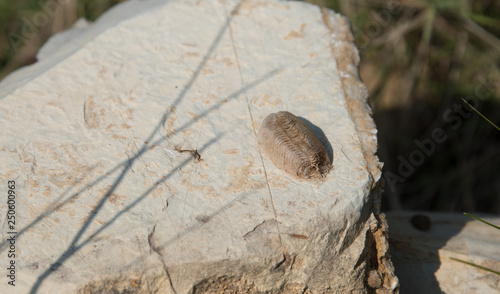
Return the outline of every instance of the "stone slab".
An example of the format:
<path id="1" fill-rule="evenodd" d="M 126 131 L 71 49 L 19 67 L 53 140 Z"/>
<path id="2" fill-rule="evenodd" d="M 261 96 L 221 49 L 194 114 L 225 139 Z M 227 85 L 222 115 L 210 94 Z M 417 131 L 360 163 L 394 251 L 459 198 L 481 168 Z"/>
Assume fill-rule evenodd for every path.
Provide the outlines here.
<path id="1" fill-rule="evenodd" d="M 376 132 L 366 102 L 366 90 L 357 76 L 358 57 L 346 20 L 337 14 L 306 3 L 271 1 L 179 1 L 132 1 L 118 5 L 67 43 L 49 42 L 40 61 L 13 74 L 0 84 L 0 124 L 2 128 L 0 155 L 0 179 L 16 182 L 17 258 L 16 293 L 56 293 L 62 291 L 91 293 L 97 289 L 119 289 L 123 291 L 175 293 L 199 293 L 231 284 L 249 291 L 271 291 L 287 293 L 349 289 L 365 291 L 364 274 L 369 267 L 363 253 L 369 218 L 375 224 L 372 190 L 381 175 L 376 155 Z M 264 117 L 279 110 L 287 110 L 307 120 L 319 136 L 333 160 L 334 169 L 322 181 L 299 181 L 275 167 L 257 147 L 256 133 Z M 8 231 L 4 220 L 0 262 L 7 265 Z M 0 205 L 0 211 L 7 211 L 5 198 Z M 2 197 L 6 197 L 7 187 L 2 185 Z"/>
<path id="2" fill-rule="evenodd" d="M 391 253 L 398 278 L 401 280 L 401 293 L 420 293 L 424 292 L 437 293 L 497 293 L 500 288 L 500 279 L 496 274 L 450 259 L 453 258 L 472 263 L 500 272 L 500 255 L 497 247 L 500 242 L 500 235 L 499 231 L 487 225 L 462 214 L 452 213 L 422 212 L 405 211 L 388 213 L 387 217 L 390 228 L 390 235 Z M 413 226 L 411 219 L 416 215 L 427 217 L 429 226 L 424 226 L 429 230 L 421 230 L 421 225 Z M 477 214 L 472 214 L 494 224 L 499 225 L 500 220 L 497 216 Z"/>

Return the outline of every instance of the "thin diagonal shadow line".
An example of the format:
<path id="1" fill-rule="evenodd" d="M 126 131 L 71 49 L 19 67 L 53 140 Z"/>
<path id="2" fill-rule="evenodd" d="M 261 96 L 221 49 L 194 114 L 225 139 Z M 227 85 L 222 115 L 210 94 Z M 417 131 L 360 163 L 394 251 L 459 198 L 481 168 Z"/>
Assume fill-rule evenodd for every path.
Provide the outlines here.
<path id="1" fill-rule="evenodd" d="M 132 166 L 135 160 L 139 158 L 143 153 L 147 151 L 146 145 L 144 145 L 132 158 L 128 160 L 129 165 L 125 165 L 123 170 L 112 186 L 103 196 L 96 207 L 92 211 L 88 218 L 72 241 L 65 253 L 62 254 L 58 260 L 65 260 L 70 256 L 77 251 L 76 247 L 76 243 L 81 237 L 106 202 L 108 196 L 112 194 L 122 181 Z M 192 86 L 199 75 L 203 67 L 206 63 L 210 55 L 212 54 L 227 28 L 232 17 L 230 17 L 225 24 L 219 31 L 216 37 L 212 43 L 209 49 L 186 85 L 183 90 L 171 105 L 175 106 L 180 103 Z M 56 262 L 38 278 L 30 293 L 36 293 L 44 279 L 49 276 L 55 266 L 56 270 L 61 264 Z M 167 111 L 150 135 L 146 141 L 151 141 L 154 135 L 156 134 L 167 119 L 170 112 Z M 73 253 L 68 253 L 71 249 Z"/>
<path id="2" fill-rule="evenodd" d="M 148 150 L 145 144 L 132 158 L 127 161 L 129 164 L 124 166 L 123 170 L 117 178 L 113 185 L 101 199 L 99 203 L 92 211 L 85 223 L 81 228 L 67 249 L 50 268 L 46 270 L 43 274 L 39 276 L 35 284 L 30 291 L 32 293 L 36 293 L 43 282 L 51 273 L 62 265 L 62 263 L 79 250 L 83 246 L 91 240 L 89 239 L 78 245 L 77 244 L 84 232 L 85 232 L 106 202 L 108 196 L 112 194 L 114 190 L 118 187 L 132 166 L 135 160 Z M 226 26 L 221 29 L 217 37 L 214 41 L 212 45 L 190 80 L 184 89 L 177 98 L 172 105 L 176 105 L 181 101 L 196 79 L 204 65 L 220 40 L 232 17 L 230 17 L 226 23 Z M 147 192 L 135 201 L 126 209 L 118 213 L 113 219 L 108 222 L 100 229 L 103 229 L 111 224 L 126 211 L 134 206 L 155 189 L 156 185 L 153 185 Z M 167 111 L 150 135 L 146 141 L 150 141 L 167 119 L 169 113 Z M 204 116 L 210 112 L 216 107 L 220 107 L 220 103 L 201 114 Z M 166 175 L 158 184 L 163 182 L 168 179 L 169 175 Z M 245 87 L 238 92 L 245 90 Z M 185 165 L 190 160 L 184 162 Z M 118 170 L 119 166 L 114 169 Z M 192 122 L 187 125 L 194 123 Z M 94 233 L 91 237 L 95 235 Z"/>
<path id="3" fill-rule="evenodd" d="M 234 205 L 235 202 L 243 199 L 252 194 L 249 192 L 239 196 L 235 198 L 212 213 L 208 215 L 209 220 L 205 223 L 197 225 L 196 224 L 188 227 L 181 232 L 175 237 L 169 239 L 162 243 L 159 247 L 164 247 L 168 246 L 176 240 L 180 240 L 182 238 L 187 237 L 192 233 L 203 227 L 209 223 L 213 218 L 219 214 L 224 210 L 229 208 Z M 138 261 L 141 257 L 137 257 L 130 261 L 131 265 Z M 88 238 L 90 239 L 99 233 L 97 232 Z M 166 267 L 166 262 L 163 260 L 163 262 Z M 153 227 L 157 225 L 156 222 Z M 162 258 L 164 257 L 160 255 Z"/>
<path id="4" fill-rule="evenodd" d="M 178 165 L 169 172 L 158 180 L 147 190 L 133 202 L 122 210 L 115 214 L 112 219 L 108 221 L 91 235 L 79 244 L 77 243 L 90 224 L 106 201 L 108 196 L 111 195 L 121 182 L 123 178 L 130 169 L 130 166 L 125 167 L 117 179 L 115 183 L 102 198 L 100 202 L 93 211 L 85 223 L 81 228 L 71 243 L 63 254 L 44 272 L 40 275 L 29 293 L 36 293 L 43 282 L 52 272 L 57 270 L 63 263 L 80 249 L 92 240 L 96 236 L 109 226 L 124 213 L 133 208 L 147 196 L 156 189 L 157 186 L 167 180 L 178 170 L 183 167 L 189 162 L 193 160 L 193 158 L 188 158 Z M 206 149 L 220 139 L 223 134 L 221 134 L 207 143 L 199 150 L 200 152 Z"/>
<path id="5" fill-rule="evenodd" d="M 172 170 L 172 172 L 155 182 L 151 188 L 149 189 L 135 201 L 117 214 L 109 221 L 80 244 L 76 245 L 76 243 L 106 201 L 107 197 L 112 194 L 125 176 L 135 160 L 148 150 L 145 144 L 134 157 L 128 159 L 112 170 L 114 173 L 120 166 L 125 165 L 124 169 L 111 188 L 106 193 L 103 197 L 100 202 L 92 212 L 89 218 L 81 229 L 68 248 L 55 263 L 40 276 L 30 293 L 36 293 L 44 279 L 49 276 L 51 272 L 55 271 L 66 260 L 112 223 L 125 212 L 129 210 L 155 189 L 157 185 L 164 183 L 171 175 L 174 172 L 189 162 L 192 158 L 188 159 Z M 209 114 L 211 112 L 219 108 L 226 102 L 236 98 L 243 93 L 278 73 L 282 69 L 278 69 L 270 72 L 253 82 L 248 84 L 244 87 L 228 96 L 220 102 L 204 111 L 197 117 L 179 128 L 174 132 L 180 132 L 198 120 Z M 209 216 L 211 218 L 217 215 L 232 204 L 237 200 L 246 197 L 243 195 L 234 199 Z M 188 228 L 179 233 L 178 238 L 179 238 L 203 226 L 204 224 L 200 226 Z M 212 140 L 199 150 L 200 153 L 218 140 L 220 136 Z M 151 140 L 151 138 L 155 133 L 157 128 L 161 126 L 166 118 L 166 114 L 162 119 L 147 141 Z M 165 137 L 164 136 L 151 144 L 154 145 L 165 139 Z M 53 210 L 61 206 L 61 204 Z M 69 199 L 64 202 L 69 202 Z M 27 227 L 22 230 L 25 231 Z M 62 257 L 67 255 L 64 259 Z M 77 195 L 82 192 L 78 192 Z"/>
<path id="6" fill-rule="evenodd" d="M 200 224 L 195 224 L 184 229 L 176 236 L 169 239 L 162 243 L 159 247 L 163 247 L 168 246 L 176 240 L 180 240 L 182 238 L 187 237 L 192 233 L 200 229 L 206 225 L 216 216 L 225 210 L 233 206 L 235 202 L 239 201 L 247 197 L 252 194 L 252 190 L 236 197 L 212 213 L 208 215 L 208 221 L 204 223 Z M 131 263 L 135 262 L 141 257 L 136 257 Z M 158 225 L 155 222 L 154 226 Z M 97 233 L 92 235 L 97 235 L 97 234 Z"/>
<path id="7" fill-rule="evenodd" d="M 143 145 L 143 152 L 139 151 L 132 159 L 128 159 L 119 164 L 114 168 L 98 178 L 89 185 L 83 188 L 55 207 L 44 212 L 28 225 L 18 232 L 16 236 L 20 237 L 25 231 L 56 210 L 65 205 L 81 193 L 97 184 L 115 172 L 124 165 L 129 164 L 139 156 L 143 154 L 145 150 Z M 231 15 L 219 31 L 207 52 L 183 90 L 172 104 L 174 107 L 183 99 L 187 92 L 192 86 L 199 75 L 202 69 L 217 46 L 228 27 L 229 22 L 233 19 Z M 181 131 L 193 123 L 213 110 L 219 107 L 221 103 L 227 102 L 231 98 L 235 98 L 242 92 L 246 91 L 248 87 L 239 90 L 224 100 L 210 108 L 192 122 L 188 124 L 176 131 Z M 166 111 L 156 128 L 151 134 L 147 141 L 150 141 L 156 132 L 157 133 L 168 118 L 170 112 Z M 8 243 L 6 238 L 0 245 L 0 252 L 7 248 Z M 166 137 L 162 137 L 161 139 L 153 142 L 157 144 L 161 142 Z M 257 80 L 256 84 L 260 83 L 261 80 Z M 239 9 L 240 3 L 237 6 Z"/>
<path id="8" fill-rule="evenodd" d="M 128 160 L 129 164 L 125 166 L 123 170 L 112 186 L 101 199 L 97 206 L 92 211 L 88 218 L 72 241 L 65 253 L 62 254 L 58 260 L 64 261 L 76 251 L 75 249 L 76 243 L 81 237 L 106 202 L 108 196 L 116 189 L 132 166 L 135 160 L 140 157 L 143 153 L 147 151 L 145 144 L 136 154 L 133 158 Z M 227 19 L 227 20 L 224 26 L 219 31 L 216 37 L 213 41 L 210 47 L 194 73 L 180 94 L 171 105 L 174 106 L 181 102 L 196 80 L 209 57 L 213 52 L 227 29 L 228 25 L 232 18 L 232 16 Z M 37 279 L 37 281 L 30 292 L 32 293 L 36 293 L 41 284 L 46 277 L 48 277 L 53 270 L 51 270 L 54 266 L 57 270 L 61 263 L 55 263 Z M 155 128 L 146 141 L 151 141 L 154 135 L 156 134 L 167 119 L 170 112 L 167 111 Z M 69 254 L 69 250 L 73 250 L 73 253 Z M 240 3 L 237 6 L 239 7 Z"/>
<path id="9" fill-rule="evenodd" d="M 148 150 L 147 145 L 145 145 L 131 158 L 129 158 L 118 165 L 109 172 L 104 175 L 99 177 L 97 180 L 78 191 L 66 200 L 60 204 L 49 210 L 43 213 L 27 226 L 20 230 L 16 236 L 21 236 L 25 231 L 33 226 L 37 223 L 43 218 L 66 204 L 72 200 L 81 193 L 89 188 L 94 186 L 101 181 L 117 170 L 122 166 L 128 167 L 132 165 L 133 161 Z M 165 114 L 155 128 L 151 134 L 146 141 L 150 141 L 159 128 L 163 125 L 163 123 L 166 118 L 166 114 Z M 0 250 L 3 250 L 7 244 L 6 240 L 1 244 Z M 157 140 L 158 144 L 164 138 Z"/>
<path id="10" fill-rule="evenodd" d="M 229 25 L 233 18 L 231 15 L 226 21 L 226 22 L 219 31 L 216 37 L 207 51 L 202 60 L 193 74 L 191 78 L 186 85 L 174 102 L 170 105 L 177 106 L 181 101 L 190 89 L 201 72 L 202 69 L 205 65 L 220 41 L 226 30 L 228 29 Z M 239 9 L 241 2 L 237 4 L 235 9 Z"/>
<path id="11" fill-rule="evenodd" d="M 107 199 L 114 191 L 120 184 L 127 173 L 131 168 L 134 161 L 141 155 L 148 150 L 147 146 L 145 144 L 132 158 L 128 160 L 129 164 L 124 166 L 123 170 L 116 180 L 112 186 L 103 196 L 98 204 L 91 212 L 88 218 L 78 232 L 71 243 L 68 248 L 58 259 L 64 261 L 75 253 L 81 247 L 76 246 L 76 242 L 80 239 L 81 236 L 86 230 L 93 220 L 97 215 L 99 211 L 103 206 Z M 62 263 L 56 262 L 49 267 L 42 275 L 40 275 L 29 293 L 36 293 L 41 285 L 44 279 L 50 275 L 52 271 L 56 270 Z M 163 125 L 162 123 L 163 119 L 162 118 L 146 141 L 150 141 L 158 129 Z M 166 114 L 162 117 L 165 118 Z"/>
<path id="12" fill-rule="evenodd" d="M 187 237 L 193 232 L 201 228 L 209 223 L 213 218 L 214 217 L 220 214 L 220 213 L 234 205 L 235 202 L 244 199 L 249 196 L 251 193 L 250 191 L 249 193 L 245 193 L 236 197 L 224 205 L 220 206 L 220 208 L 216 210 L 212 213 L 208 215 L 208 219 L 209 220 L 204 223 L 198 225 L 196 224 L 188 227 L 181 231 L 177 237 L 172 237 L 171 239 L 167 240 L 161 244 L 161 247 L 167 246 L 169 245 L 177 239 Z"/>
<path id="13" fill-rule="evenodd" d="M 139 150 L 137 154 L 132 157 L 125 160 L 118 164 L 112 169 L 101 176 L 100 176 L 90 184 L 79 190 L 75 193 L 59 204 L 50 209 L 47 210 L 41 214 L 34 220 L 19 231 L 16 236 L 19 237 L 43 219 L 55 211 L 69 203 L 76 197 L 87 190 L 93 187 L 109 176 L 115 173 L 120 167 L 129 165 L 139 156 L 147 151 L 147 146 L 153 146 L 165 140 L 165 136 L 162 137 Z M 239 97 L 241 94 L 254 87 L 281 71 L 283 69 L 277 69 L 270 72 L 258 79 L 235 92 L 229 95 L 218 103 L 204 111 L 191 121 L 186 123 L 174 131 L 176 133 L 184 130 L 197 121 L 206 116 L 211 112 L 221 107 L 225 103 Z M 0 246 L 0 252 L 7 248 L 9 244 L 6 238 Z M 166 116 L 165 114 L 159 125 L 159 126 L 163 125 Z M 152 132 L 154 134 L 156 130 Z"/>
<path id="14" fill-rule="evenodd" d="M 174 132 L 180 132 L 184 130 L 188 127 L 202 118 L 206 116 L 211 112 L 219 108 L 224 104 L 236 98 L 250 89 L 254 87 L 273 76 L 282 71 L 282 67 L 269 72 L 260 78 L 248 84 L 241 88 L 237 91 L 231 94 L 222 100 L 218 103 L 210 107 L 201 113 L 196 117 L 189 122 L 175 130 Z"/>

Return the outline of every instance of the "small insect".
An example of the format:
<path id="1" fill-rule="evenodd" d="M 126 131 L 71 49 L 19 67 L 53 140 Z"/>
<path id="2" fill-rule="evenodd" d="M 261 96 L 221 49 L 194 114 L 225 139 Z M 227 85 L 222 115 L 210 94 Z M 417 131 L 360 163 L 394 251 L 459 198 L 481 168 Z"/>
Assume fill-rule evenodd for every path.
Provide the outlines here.
<path id="1" fill-rule="evenodd" d="M 176 146 L 174 147 L 175 151 L 176 151 L 180 153 L 188 153 L 192 155 L 195 163 L 199 163 L 200 162 L 204 160 L 201 157 L 201 156 L 196 149 L 192 149 L 184 150 L 179 146 Z"/>
<path id="2" fill-rule="evenodd" d="M 280 112 L 269 114 L 264 120 L 259 130 L 258 137 L 259 144 L 271 160 L 276 166 L 292 175 L 302 178 L 317 178 L 326 176 L 332 167 L 329 157 L 324 147 L 320 141 L 308 126 L 301 120 L 291 113 L 286 111 L 280 111 Z"/>

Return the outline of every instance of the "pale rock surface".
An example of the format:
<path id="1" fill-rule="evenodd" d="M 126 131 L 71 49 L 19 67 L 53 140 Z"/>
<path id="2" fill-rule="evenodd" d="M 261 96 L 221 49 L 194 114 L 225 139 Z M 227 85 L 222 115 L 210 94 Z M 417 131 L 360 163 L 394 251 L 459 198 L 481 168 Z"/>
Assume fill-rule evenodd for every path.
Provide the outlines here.
<path id="1" fill-rule="evenodd" d="M 500 279 L 498 275 L 457 261 L 449 258 L 458 259 L 500 272 L 500 256 L 499 252 L 500 236 L 500 231 L 465 215 L 453 213 L 427 213 L 406 211 L 388 213 L 387 218 L 391 229 L 390 234 L 391 253 L 397 274 L 401 282 L 401 293 L 468 293 L 472 294 L 493 293 L 499 293 L 500 285 Z M 428 218 L 430 225 L 428 230 L 419 230 L 420 226 L 413 226 L 411 220 L 414 215 L 421 215 Z M 497 216 L 473 214 L 495 225 L 500 225 L 500 218 Z"/>
<path id="2" fill-rule="evenodd" d="M 376 132 L 366 100 L 368 94 L 357 73 L 359 58 L 345 17 L 306 3 L 268 1 L 184 1 L 130 1 L 117 6 L 87 28 L 65 33 L 42 49 L 38 63 L 15 72 L 0 84 L 0 121 L 2 137 L 0 176 L 4 182 L 16 180 L 16 226 L 9 230 L 3 216 L 1 266 L 8 264 L 8 231 L 16 231 L 16 284 L 11 293 L 95 293 L 198 293 L 227 291 L 233 293 L 366 293 L 375 288 L 377 293 L 397 293 L 398 282 L 388 255 L 387 228 L 383 215 L 379 215 L 380 165 L 376 156 Z M 299 181 L 275 167 L 257 146 L 256 133 L 265 115 L 284 109 L 308 120 L 333 157 L 334 169 L 321 181 Z M 6 198 L 0 205 L 2 213 L 6 212 Z M 2 184 L 2 196 L 7 195 L 7 186 Z"/>

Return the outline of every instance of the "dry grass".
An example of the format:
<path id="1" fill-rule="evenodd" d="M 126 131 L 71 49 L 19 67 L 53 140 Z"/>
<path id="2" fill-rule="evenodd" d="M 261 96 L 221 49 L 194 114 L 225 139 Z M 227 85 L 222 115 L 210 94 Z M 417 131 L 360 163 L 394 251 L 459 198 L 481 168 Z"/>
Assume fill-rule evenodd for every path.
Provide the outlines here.
<path id="1" fill-rule="evenodd" d="M 500 133 L 469 108 L 459 97 L 465 97 L 488 118 L 494 122 L 500 122 L 500 69 L 500 2 L 487 0 L 481 1 L 451 0 L 403 1 L 323 1 L 322 5 L 330 6 L 350 18 L 362 58 L 360 73 L 362 78 L 368 86 L 375 119 L 379 130 L 379 155 L 384 164 L 384 174 L 386 182 L 387 209 L 408 209 L 419 210 L 500 212 Z M 426 142 L 433 139 L 433 132 L 442 129 L 446 140 L 436 143 L 433 152 L 424 152 L 415 141 Z M 414 171 L 401 173 L 399 169 L 405 160 L 409 162 Z"/>

